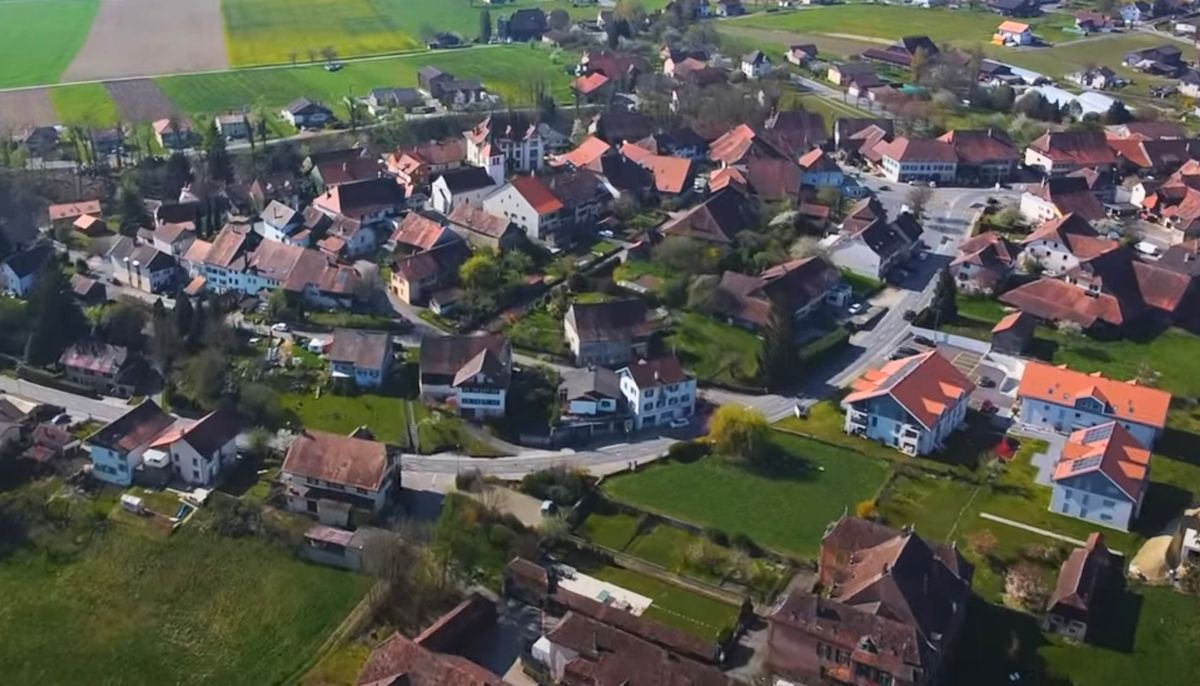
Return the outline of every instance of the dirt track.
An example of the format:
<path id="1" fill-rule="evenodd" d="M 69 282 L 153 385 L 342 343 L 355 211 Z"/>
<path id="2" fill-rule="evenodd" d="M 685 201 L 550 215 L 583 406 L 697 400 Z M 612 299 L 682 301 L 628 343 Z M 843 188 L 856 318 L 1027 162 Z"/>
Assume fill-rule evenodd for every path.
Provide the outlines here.
<path id="1" fill-rule="evenodd" d="M 158 119 L 168 118 L 176 114 L 174 106 L 151 79 L 136 79 L 104 83 L 106 89 L 115 102 L 122 118 L 127 121 L 136 122 L 152 122 Z"/>
<path id="2" fill-rule="evenodd" d="M 0 92 L 0 130 L 18 129 L 25 126 L 50 124 L 58 121 L 58 116 L 49 98 L 48 89 L 38 88 L 16 91 Z"/>
<path id="3" fill-rule="evenodd" d="M 224 39 L 220 0 L 188 0 L 169 2 L 158 0 L 103 0 L 84 44 L 63 76 L 62 81 L 92 80 L 156 74 L 229 68 Z"/>

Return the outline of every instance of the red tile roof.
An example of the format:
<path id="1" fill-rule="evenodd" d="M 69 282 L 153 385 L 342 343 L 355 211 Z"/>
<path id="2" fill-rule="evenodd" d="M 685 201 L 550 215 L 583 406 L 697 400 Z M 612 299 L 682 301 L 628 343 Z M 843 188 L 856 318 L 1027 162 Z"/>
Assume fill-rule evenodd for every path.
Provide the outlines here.
<path id="1" fill-rule="evenodd" d="M 533 208 L 540 215 L 548 215 L 563 209 L 564 205 L 550 190 L 544 183 L 534 176 L 517 176 L 510 182 L 514 188 Z"/>
<path id="2" fill-rule="evenodd" d="M 630 364 L 626 369 L 640 389 L 654 388 L 659 386 L 680 383 L 690 379 L 675 356 L 670 355 L 652 359 L 642 359 Z"/>
<path id="3" fill-rule="evenodd" d="M 720 137 L 711 144 L 709 152 L 709 159 L 727 165 L 738 164 L 750 150 L 756 134 L 748 125 L 742 124 L 735 127 Z"/>
<path id="4" fill-rule="evenodd" d="M 1054 321 L 1072 321 L 1087 329 L 1101 321 L 1114 326 L 1120 326 L 1125 323 L 1127 316 L 1118 299 L 1110 294 L 1104 293 L 1089 295 L 1084 289 L 1053 278 L 1041 278 L 1008 291 L 999 297 L 1001 301 L 1043 320 Z"/>
<path id="5" fill-rule="evenodd" d="M 392 242 L 414 247 L 420 250 L 429 250 L 441 242 L 447 229 L 438 222 L 417 212 L 413 211 L 408 213 L 405 217 L 397 226 L 391 237 Z"/>
<path id="6" fill-rule="evenodd" d="M 69 203 L 50 205 L 48 209 L 49 217 L 51 221 L 56 221 L 70 219 L 74 219 L 82 215 L 88 214 L 97 216 L 102 213 L 101 202 L 98 200 L 86 200 L 73 203 Z"/>
<path id="7" fill-rule="evenodd" d="M 1052 132 L 1048 131 L 1031 143 L 1029 147 L 1055 162 L 1064 162 L 1082 166 L 1102 166 L 1115 164 L 1116 158 L 1109 147 L 1103 133 L 1090 131 Z"/>
<path id="8" fill-rule="evenodd" d="M 1054 469 L 1052 480 L 1056 482 L 1095 472 L 1102 473 L 1133 502 L 1138 502 L 1144 489 L 1148 484 L 1150 451 L 1144 447 L 1117 421 L 1107 423 L 1074 431 L 1063 445 L 1061 456 Z M 1110 402 L 1097 387 L 1084 392 L 1103 403 Z"/>
<path id="9" fill-rule="evenodd" d="M 383 485 L 383 480 L 391 461 L 387 447 L 379 442 L 311 430 L 306 430 L 294 439 L 288 450 L 282 469 L 282 473 L 336 483 L 343 486 L 378 491 Z"/>
<path id="10" fill-rule="evenodd" d="M 1118 420 L 1133 422 L 1159 428 L 1164 427 L 1172 396 L 1167 392 L 1139 385 L 1135 383 L 1112 380 L 1097 374 L 1088 374 L 1070 369 L 1064 366 L 1056 366 L 1030 360 L 1026 365 L 1018 391 L 1019 397 L 1040 400 L 1062 405 L 1072 406 L 1080 397 L 1094 397 L 1098 391 L 1109 406 L 1109 414 Z"/>
<path id="11" fill-rule="evenodd" d="M 875 146 L 875 150 L 881 155 L 900 162 L 957 162 L 954 145 L 935 139 L 911 139 L 904 137 L 899 137 L 891 141 L 882 142 Z"/>
<path id="12" fill-rule="evenodd" d="M 373 651 L 355 681 L 356 686 L 495 686 L 505 686 L 506 682 L 500 677 L 462 657 L 430 651 L 400 634 L 396 633 Z"/>
<path id="13" fill-rule="evenodd" d="M 599 71 L 594 73 L 576 78 L 573 85 L 574 89 L 584 96 L 589 95 L 597 91 L 609 83 L 610 79 Z"/>
<path id="14" fill-rule="evenodd" d="M 888 362 L 879 369 L 870 370 L 852 384 L 853 392 L 843 401 L 848 404 L 868 399 L 888 395 L 893 399 L 927 429 L 932 429 L 944 412 L 965 395 L 970 394 L 975 388 L 975 384 L 934 349 L 925 353 Z"/>
<path id="15" fill-rule="evenodd" d="M 985 130 L 956 130 L 945 133 L 938 140 L 952 145 L 960 164 L 975 165 L 1005 161 L 1014 162 L 1019 159 L 1019 154 L 1006 133 L 999 129 L 987 129 Z"/>
<path id="16" fill-rule="evenodd" d="M 577 168 L 589 168 L 612 149 L 608 143 L 595 136 L 589 136 L 570 152 L 555 156 L 550 160 L 551 166 L 571 165 Z"/>

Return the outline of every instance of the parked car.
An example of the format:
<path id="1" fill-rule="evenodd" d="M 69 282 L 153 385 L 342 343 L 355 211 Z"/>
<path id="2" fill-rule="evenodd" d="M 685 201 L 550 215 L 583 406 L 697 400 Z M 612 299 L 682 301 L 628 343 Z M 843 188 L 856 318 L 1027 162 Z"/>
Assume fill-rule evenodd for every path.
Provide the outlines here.
<path id="1" fill-rule="evenodd" d="M 981 376 L 978 380 L 977 385 L 983 388 L 993 388 L 997 385 L 995 380 L 989 377 L 985 376 Z"/>
<path id="2" fill-rule="evenodd" d="M 931 347 L 935 345 L 935 343 L 931 338 L 922 335 L 914 336 L 913 341 L 918 344 Z"/>
<path id="3" fill-rule="evenodd" d="M 901 357 L 911 356 L 920 354 L 922 351 L 918 349 L 911 346 L 903 346 L 898 348 L 896 352 L 900 354 Z"/>
<path id="4" fill-rule="evenodd" d="M 903 317 L 906 322 L 913 322 L 917 318 L 917 314 L 916 310 L 912 309 L 908 309 L 904 312 Z"/>
<path id="5" fill-rule="evenodd" d="M 850 305 L 848 309 L 849 314 L 853 315 L 857 315 L 861 313 L 865 310 L 865 305 L 861 302 L 855 302 Z"/>
<path id="6" fill-rule="evenodd" d="M 277 322 L 270 327 L 271 330 L 277 332 L 287 332 L 289 329 L 289 325 L 284 322 Z"/>
<path id="7" fill-rule="evenodd" d="M 669 426 L 672 428 L 683 428 L 688 426 L 690 422 L 688 418 L 680 417 L 681 418 L 676 418 L 670 421 Z"/>

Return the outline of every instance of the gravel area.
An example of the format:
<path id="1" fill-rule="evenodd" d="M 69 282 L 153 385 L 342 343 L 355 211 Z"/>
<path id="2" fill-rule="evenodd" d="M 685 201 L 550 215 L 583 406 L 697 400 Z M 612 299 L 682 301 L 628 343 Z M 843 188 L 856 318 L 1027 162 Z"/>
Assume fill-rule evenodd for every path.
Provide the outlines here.
<path id="1" fill-rule="evenodd" d="M 151 79 L 134 79 L 128 80 L 106 82 L 104 85 L 116 104 L 123 120 L 137 123 L 148 122 L 170 117 L 176 114 L 175 107 Z"/>
<path id="2" fill-rule="evenodd" d="M 45 87 L 25 90 L 0 92 L 0 126 L 4 129 L 16 129 L 35 124 L 39 125 L 58 121 L 57 113 L 50 100 L 48 91 Z"/>

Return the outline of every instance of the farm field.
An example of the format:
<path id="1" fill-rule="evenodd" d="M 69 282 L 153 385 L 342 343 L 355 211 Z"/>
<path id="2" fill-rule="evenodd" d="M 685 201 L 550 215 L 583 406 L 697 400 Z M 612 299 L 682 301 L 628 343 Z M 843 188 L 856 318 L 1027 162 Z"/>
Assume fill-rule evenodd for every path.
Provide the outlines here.
<path id="1" fill-rule="evenodd" d="M 905 36 L 927 34 L 936 44 L 951 43 L 963 45 L 988 43 L 1002 19 L 996 14 L 989 12 L 859 4 L 846 4 L 785 13 L 755 14 L 732 21 L 732 25 L 811 34 L 823 34 L 837 38 L 888 43 Z M 1074 35 L 1062 33 L 1061 28 L 1073 24 L 1073 18 L 1063 13 L 1049 13 L 1039 17 L 1020 20 L 1033 26 L 1034 33 L 1051 42 L 1058 42 Z"/>
<path id="2" fill-rule="evenodd" d="M 816 45 L 820 54 L 825 57 L 835 56 L 843 58 L 858 54 L 869 48 L 880 47 L 881 43 L 877 40 L 864 37 L 856 39 L 808 32 L 749 25 L 741 21 L 724 21 L 717 24 L 717 30 L 726 44 L 731 44 L 731 51 L 742 53 L 757 49 L 762 50 L 774 60 L 781 59 L 783 54 L 790 45 L 801 43 L 811 43 Z"/>
<path id="3" fill-rule="evenodd" d="M 447 31 L 456 33 L 466 41 L 474 40 L 479 34 L 479 13 L 488 8 L 494 21 L 520 8 L 538 7 L 547 12 L 564 9 L 574 18 L 595 18 L 596 6 L 575 7 L 567 0 L 519 0 L 490 8 L 469 0 L 221 0 L 230 63 L 235 66 L 291 62 L 293 57 L 306 62 L 311 50 L 319 56 L 323 49 L 332 48 L 340 58 L 424 49 L 425 40 L 435 32 Z M 666 0 L 653 0 L 643 3 L 648 11 L 663 7 Z"/>
<path id="4" fill-rule="evenodd" d="M 282 683 L 303 666 L 327 634 L 340 622 L 366 590 L 367 580 L 344 572 L 301 562 L 284 549 L 257 538 L 221 538 L 200 529 L 197 518 L 169 539 L 159 540 L 124 524 L 111 524 L 103 537 L 71 561 L 57 562 L 41 554 L 22 550 L 0 562 L 0 593 L 6 599 L 0 629 L 5 638 L 0 649 L 0 666 L 6 683 L 98 684 L 109 683 L 236 684 Z"/>
<path id="5" fill-rule="evenodd" d="M 0 88 L 5 88 L 56 83 L 70 64 L 85 40 L 99 4 L 99 0 L 0 0 Z"/>
<path id="6" fill-rule="evenodd" d="M 777 468 L 760 470 L 714 456 L 691 463 L 668 462 L 605 481 L 604 489 L 611 498 L 700 525 L 718 527 L 730 535 L 745 533 L 758 544 L 785 553 L 811 558 L 816 554 L 824 527 L 861 501 L 871 499 L 885 478 L 886 465 L 851 451 L 775 431 L 771 440 L 780 456 Z M 766 502 L 774 504 L 769 509 L 761 506 Z"/>
<path id="7" fill-rule="evenodd" d="M 983 46 L 985 54 L 994 59 L 1039 72 L 1053 78 L 1060 78 L 1087 65 L 1108 66 L 1120 75 L 1133 81 L 1135 89 L 1138 84 L 1161 83 L 1166 81 L 1126 68 L 1122 62 L 1124 54 L 1131 51 L 1163 44 L 1165 39 L 1157 36 L 1142 34 L 1115 34 L 1105 37 L 1042 49 L 1022 49 L 1018 50 L 988 45 Z M 1118 95 L 1128 89 L 1114 91 Z"/>
<path id="8" fill-rule="evenodd" d="M 345 114 L 339 100 L 349 94 L 363 95 L 372 88 L 391 86 L 415 86 L 417 69 L 426 65 L 432 65 L 464 78 L 479 78 L 488 89 L 500 95 L 506 103 L 518 104 L 532 101 L 532 86 L 539 81 L 549 86 L 557 98 L 567 99 L 569 80 L 565 70 L 571 58 L 564 57 L 561 64 L 555 64 L 546 52 L 521 45 L 492 47 L 436 53 L 427 53 L 351 63 L 338 72 L 330 73 L 318 66 L 257 70 L 236 70 L 218 73 L 166 77 L 155 80 L 158 86 L 183 114 L 215 113 L 231 109 L 257 105 L 278 108 L 302 96 L 326 102 L 338 113 Z"/>
<path id="9" fill-rule="evenodd" d="M 49 96 L 60 121 L 66 124 L 105 127 L 114 125 L 120 117 L 117 105 L 104 85 L 99 82 L 55 87 L 49 90 Z"/>

